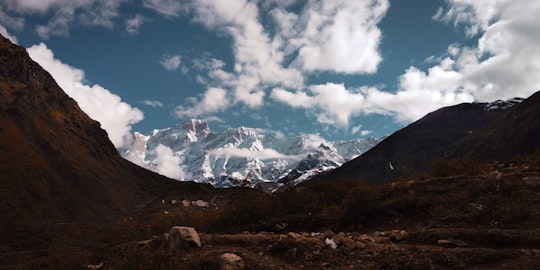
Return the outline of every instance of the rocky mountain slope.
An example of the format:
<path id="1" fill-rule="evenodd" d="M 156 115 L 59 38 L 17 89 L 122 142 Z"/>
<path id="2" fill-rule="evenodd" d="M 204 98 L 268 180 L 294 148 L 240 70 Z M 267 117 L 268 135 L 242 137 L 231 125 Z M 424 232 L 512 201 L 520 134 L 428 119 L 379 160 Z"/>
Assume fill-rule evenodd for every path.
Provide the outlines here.
<path id="1" fill-rule="evenodd" d="M 318 173 L 339 167 L 345 162 L 365 152 L 378 143 L 379 139 L 372 138 L 330 142 L 316 135 L 306 135 L 290 138 L 278 135 L 274 132 L 243 127 L 237 128 L 230 128 L 222 132 L 215 132 L 210 129 L 208 123 L 202 120 L 191 120 L 174 127 L 158 130 L 146 135 L 135 133 L 133 143 L 129 148 L 122 151 L 125 158 L 139 165 L 164 174 L 181 171 L 177 178 L 189 179 L 204 183 L 209 183 L 217 187 L 243 186 L 258 187 L 276 187 L 276 184 L 291 181 L 301 182 Z M 157 151 L 165 146 L 172 151 L 169 155 L 174 162 L 164 164 L 163 159 L 163 151 Z M 176 170 L 163 170 L 163 166 L 169 168 L 173 166 Z"/>
<path id="2" fill-rule="evenodd" d="M 486 126 L 477 132 L 465 137 L 450 147 L 445 153 L 445 157 L 451 159 L 462 159 L 480 161 L 486 161 L 507 160 L 519 155 L 526 155 L 533 154 L 540 149 L 540 116 L 540 92 L 537 92 L 524 100 L 492 123 Z"/>
<path id="3" fill-rule="evenodd" d="M 499 119 L 509 125 L 516 123 L 511 119 L 503 120 L 502 117 L 514 111 L 522 101 L 519 97 L 506 101 L 498 101 L 491 103 L 465 103 L 440 109 L 430 113 L 424 117 L 393 134 L 361 156 L 346 163 L 341 167 L 331 172 L 322 178 L 337 179 L 361 179 L 376 184 L 383 184 L 404 177 L 425 173 L 430 170 L 434 161 L 438 160 L 454 144 L 467 138 L 477 138 L 475 134 L 481 134 L 488 125 Z M 483 145 L 487 148 L 501 144 L 501 142 L 490 142 L 474 139 L 469 145 Z M 515 128 L 509 127 L 495 126 L 491 129 L 502 131 Z M 522 129 L 522 132 L 528 136 L 534 136 L 534 130 Z M 483 153 L 478 149 L 474 149 L 474 153 Z M 515 116 L 505 116 L 509 119 Z M 454 157 L 459 158 L 460 154 Z"/>
<path id="4" fill-rule="evenodd" d="M 12 44 L 6 39 L 0 36 L 0 221 L 1 246 L 6 243 L 20 245 L 25 241 L 40 241 L 42 235 L 26 236 L 29 230 L 36 230 L 48 224 L 60 224 L 84 221 L 89 222 L 108 222 L 126 214 L 135 212 L 138 206 L 146 201 L 156 199 L 163 190 L 175 190 L 190 189 L 194 192 L 202 192 L 211 188 L 194 185 L 194 183 L 179 183 L 139 167 L 123 159 L 109 140 L 105 131 L 101 129 L 99 123 L 91 119 L 79 109 L 77 103 L 66 95 L 58 86 L 52 77 L 36 63 L 31 60 L 24 48 Z"/>

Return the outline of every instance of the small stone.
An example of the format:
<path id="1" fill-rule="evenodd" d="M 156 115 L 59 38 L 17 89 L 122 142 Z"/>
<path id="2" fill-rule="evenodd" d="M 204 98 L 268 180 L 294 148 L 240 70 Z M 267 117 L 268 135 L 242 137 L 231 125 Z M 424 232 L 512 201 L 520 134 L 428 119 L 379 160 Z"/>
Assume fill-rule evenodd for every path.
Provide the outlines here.
<path id="1" fill-rule="evenodd" d="M 330 248 L 335 249 L 337 248 L 337 244 L 332 240 L 328 238 L 325 239 L 325 244 L 329 246 Z"/>
<path id="2" fill-rule="evenodd" d="M 450 248 L 454 247 L 454 245 L 452 241 L 444 239 L 439 239 L 437 242 L 437 244 L 441 246 L 446 248 Z"/>
<path id="3" fill-rule="evenodd" d="M 468 245 L 464 241 L 456 239 L 441 239 L 437 241 L 437 244 L 443 247 L 448 248 L 461 247 L 465 247 Z"/>
<path id="4" fill-rule="evenodd" d="M 289 232 L 287 235 L 288 237 L 292 239 L 297 240 L 301 238 L 301 237 L 302 236 L 297 233 L 293 232 Z"/>
<path id="5" fill-rule="evenodd" d="M 344 243 L 345 239 L 345 234 L 342 232 L 341 232 L 337 234 L 331 239 L 338 245 L 342 245 Z"/>
<path id="6" fill-rule="evenodd" d="M 220 262 L 221 270 L 241 270 L 246 268 L 245 264 L 242 258 L 239 256 L 233 253 L 225 253 L 220 256 Z"/>

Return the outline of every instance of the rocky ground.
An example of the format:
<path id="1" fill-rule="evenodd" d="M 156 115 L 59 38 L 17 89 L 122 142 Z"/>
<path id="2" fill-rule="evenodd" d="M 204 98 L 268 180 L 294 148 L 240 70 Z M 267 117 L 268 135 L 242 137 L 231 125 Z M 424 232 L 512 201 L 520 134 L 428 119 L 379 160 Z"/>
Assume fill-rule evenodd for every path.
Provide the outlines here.
<path id="1" fill-rule="evenodd" d="M 521 161 L 484 165 L 459 175 L 420 177 L 396 182 L 380 187 L 339 185 L 340 190 L 322 186 L 320 193 L 315 185 L 299 188 L 272 197 L 245 190 L 230 190 L 229 195 L 218 196 L 210 208 L 165 204 L 160 201 L 141 203 L 141 213 L 109 224 L 57 224 L 38 227 L 18 245 L 0 247 L 0 269 L 540 269 L 540 167 L 538 162 Z M 173 231 L 173 226 L 185 226 L 186 231 Z M 341 198 L 338 204 L 333 203 L 337 198 Z"/>
<path id="2" fill-rule="evenodd" d="M 160 249 L 152 249 L 146 244 L 135 244 L 124 246 L 108 259 L 104 259 L 104 267 L 111 269 L 123 268 L 127 266 L 142 269 L 155 269 L 159 268 L 176 269 L 533 269 L 540 265 L 540 230 L 522 231 L 449 229 L 428 229 L 412 231 L 398 230 L 376 232 L 367 234 L 349 233 L 327 231 L 323 233 L 300 233 L 290 232 L 286 234 L 264 233 L 246 233 L 230 235 L 220 234 L 201 234 L 202 247 L 186 247 L 180 250 Z M 228 268 L 229 263 L 221 256 L 228 253 L 236 254 L 244 263 Z M 476 240 L 468 240 L 470 235 L 483 235 L 487 238 L 493 237 L 499 239 L 490 243 L 483 243 Z M 513 242 L 511 246 L 495 243 L 498 242 Z M 115 258 L 124 258 L 130 262 L 120 261 Z"/>

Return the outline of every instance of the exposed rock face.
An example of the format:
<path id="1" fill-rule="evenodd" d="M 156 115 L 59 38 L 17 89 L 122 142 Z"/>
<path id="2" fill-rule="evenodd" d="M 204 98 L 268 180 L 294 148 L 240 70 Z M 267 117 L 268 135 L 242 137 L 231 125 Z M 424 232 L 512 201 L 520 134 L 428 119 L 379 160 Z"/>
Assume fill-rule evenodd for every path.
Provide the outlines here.
<path id="1" fill-rule="evenodd" d="M 176 249 L 185 245 L 186 243 L 193 247 L 200 247 L 202 246 L 200 238 L 197 232 L 194 228 L 190 227 L 180 226 L 176 226 L 171 228 L 168 239 L 170 249 Z"/>

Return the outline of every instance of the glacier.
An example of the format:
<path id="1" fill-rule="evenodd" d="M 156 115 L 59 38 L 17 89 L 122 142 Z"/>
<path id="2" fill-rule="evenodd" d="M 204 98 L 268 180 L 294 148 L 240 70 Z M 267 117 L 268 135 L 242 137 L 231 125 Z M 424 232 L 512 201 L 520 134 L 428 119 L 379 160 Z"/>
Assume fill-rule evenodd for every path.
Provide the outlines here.
<path id="1" fill-rule="evenodd" d="M 149 134 L 133 133 L 132 144 L 119 151 L 124 158 L 138 165 L 172 178 L 211 184 L 216 187 L 242 186 L 259 188 L 265 190 L 273 190 L 287 184 L 297 184 L 319 173 L 336 168 L 367 151 L 382 140 L 372 137 L 355 139 L 348 141 L 328 141 L 318 135 L 310 134 L 293 137 L 287 137 L 277 132 L 246 127 L 230 128 L 221 132 L 215 132 L 210 129 L 208 122 L 204 120 L 193 119 L 169 128 L 152 130 Z M 161 151 L 167 148 L 171 151 Z"/>

